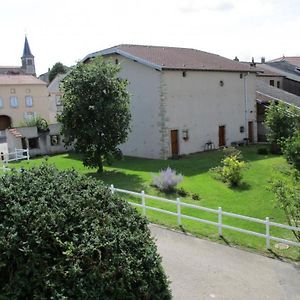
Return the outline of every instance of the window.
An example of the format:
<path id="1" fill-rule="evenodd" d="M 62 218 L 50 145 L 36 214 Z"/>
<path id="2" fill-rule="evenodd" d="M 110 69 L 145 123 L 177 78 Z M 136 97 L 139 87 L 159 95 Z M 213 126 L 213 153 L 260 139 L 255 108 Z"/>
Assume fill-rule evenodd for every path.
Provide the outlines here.
<path id="1" fill-rule="evenodd" d="M 183 71 L 182 74 L 183 77 L 186 77 L 186 71 Z"/>
<path id="2" fill-rule="evenodd" d="M 0 109 L 3 108 L 3 100 L 0 96 Z"/>
<path id="3" fill-rule="evenodd" d="M 29 149 L 35 149 L 39 148 L 39 138 L 37 137 L 33 138 L 29 138 L 28 140 L 28 143 Z"/>
<path id="4" fill-rule="evenodd" d="M 32 107 L 33 105 L 33 101 L 32 96 L 25 96 L 25 101 L 26 107 Z"/>
<path id="5" fill-rule="evenodd" d="M 273 86 L 274 86 L 274 80 L 270 80 L 270 85 Z"/>
<path id="6" fill-rule="evenodd" d="M 50 136 L 51 147 L 52 146 L 54 146 L 59 145 L 60 141 L 60 136 L 58 135 L 54 135 Z"/>
<path id="7" fill-rule="evenodd" d="M 119 63 L 118 59 L 115 59 L 115 64 L 118 65 Z"/>
<path id="8" fill-rule="evenodd" d="M 28 61 L 28 65 L 32 65 L 32 60 L 30 59 L 28 59 L 27 63 Z"/>
<path id="9" fill-rule="evenodd" d="M 10 106 L 14 108 L 18 107 L 18 98 L 15 96 L 11 96 L 10 99 Z"/>
<path id="10" fill-rule="evenodd" d="M 280 81 L 277 81 L 277 88 L 280 88 Z"/>

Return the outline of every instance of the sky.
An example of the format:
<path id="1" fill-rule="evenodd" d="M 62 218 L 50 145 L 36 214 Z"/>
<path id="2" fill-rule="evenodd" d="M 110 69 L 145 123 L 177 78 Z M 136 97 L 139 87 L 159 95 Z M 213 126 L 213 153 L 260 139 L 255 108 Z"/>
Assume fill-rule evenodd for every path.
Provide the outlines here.
<path id="1" fill-rule="evenodd" d="M 300 22 L 299 14 L 300 10 L 300 0 L 294 0 L 133 0 L 8 0 L 0 0 L 0 26 L 1 46 L 0 65 L 20 65 L 24 42 L 26 33 L 32 53 L 35 57 L 36 71 L 38 75 L 45 72 L 58 61 L 68 66 L 74 65 L 88 54 L 97 51 L 119 44 L 129 44 L 169 46 L 193 48 L 217 54 L 232 59 L 236 56 L 241 60 L 251 60 L 252 56 L 259 62 L 262 56 L 269 60 L 283 56 L 300 56 L 299 34 Z"/>

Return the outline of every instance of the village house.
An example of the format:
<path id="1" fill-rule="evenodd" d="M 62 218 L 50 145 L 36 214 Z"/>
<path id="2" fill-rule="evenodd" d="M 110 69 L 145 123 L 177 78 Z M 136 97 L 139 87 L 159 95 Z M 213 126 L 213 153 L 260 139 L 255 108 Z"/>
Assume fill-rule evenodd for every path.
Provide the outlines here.
<path id="1" fill-rule="evenodd" d="M 257 70 L 256 90 L 257 112 L 257 142 L 267 142 L 267 129 L 265 125 L 265 121 L 267 108 L 271 102 L 283 102 L 288 105 L 292 105 L 300 109 L 300 98 L 298 90 L 300 87 L 300 74 L 297 70 L 300 66 L 300 57 L 290 57 L 277 59 L 266 62 L 264 57 L 262 57 L 261 62 L 243 62 L 248 65 L 249 65 Z"/>
<path id="2" fill-rule="evenodd" d="M 25 37 L 24 48 L 22 58 L 22 67 L 16 67 L 4 66 L 0 67 L 0 160 L 3 160 L 4 154 L 14 152 L 15 148 L 25 149 L 29 148 L 31 156 L 65 151 L 64 145 L 60 136 L 60 126 L 56 120 L 56 113 L 57 111 L 55 99 L 50 98 L 47 86 L 45 82 L 35 77 L 35 66 L 34 57 L 31 52 L 27 37 Z M 38 118 L 45 120 L 49 125 L 46 131 L 42 132 L 38 127 L 31 124 L 30 120 L 35 120 Z"/>
<path id="3" fill-rule="evenodd" d="M 129 91 L 132 96 L 131 103 L 131 131 L 127 142 L 120 147 L 123 153 L 127 155 L 150 158 L 168 158 L 246 142 L 257 142 L 255 85 L 256 71 L 252 68 L 241 63 L 213 54 L 193 49 L 166 47 L 129 45 L 121 45 L 89 54 L 82 61 L 86 63 L 94 57 L 101 56 L 121 66 L 120 76 L 129 80 Z"/>

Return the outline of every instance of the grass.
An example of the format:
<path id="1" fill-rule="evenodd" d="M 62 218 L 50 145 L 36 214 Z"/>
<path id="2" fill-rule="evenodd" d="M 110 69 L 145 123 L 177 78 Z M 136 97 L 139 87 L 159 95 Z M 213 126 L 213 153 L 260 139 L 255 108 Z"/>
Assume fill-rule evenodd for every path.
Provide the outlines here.
<path id="1" fill-rule="evenodd" d="M 276 206 L 274 195 L 269 189 L 269 183 L 271 179 L 280 175 L 279 168 L 286 163 L 282 156 L 268 155 L 258 155 L 256 146 L 241 148 L 243 155 L 248 167 L 244 172 L 243 183 L 239 188 L 230 188 L 225 184 L 214 179 L 208 171 L 212 167 L 218 166 L 223 156 L 222 151 L 213 151 L 192 155 L 176 160 L 155 160 L 127 157 L 121 161 L 115 162 L 113 166 L 105 166 L 105 171 L 102 175 L 98 175 L 95 169 L 90 169 L 83 166 L 80 156 L 74 153 L 57 155 L 48 157 L 47 161 L 56 165 L 59 169 L 74 168 L 80 172 L 104 181 L 108 184 L 112 184 L 116 187 L 136 191 L 144 190 L 148 194 L 176 199 L 177 195 L 165 195 L 151 186 L 152 174 L 169 166 L 184 175 L 184 180 L 179 186 L 192 193 L 198 194 L 202 197 L 200 201 L 185 197 L 182 201 L 216 209 L 220 206 L 225 211 L 262 219 L 268 216 L 272 222 L 287 223 L 284 212 Z M 299 260 L 300 256 L 299 248 L 291 246 L 288 250 L 279 250 L 274 247 L 275 243 L 271 242 L 272 251 L 265 251 L 265 239 L 223 229 L 224 239 L 219 239 L 216 227 L 188 220 L 182 220 L 182 229 L 200 237 L 204 237 L 233 246 L 237 245 L 273 256 L 282 257 Z M 222 217 L 225 224 L 259 232 L 265 233 L 265 225 L 250 222 L 229 217 Z M 174 228 L 178 228 L 176 217 L 152 211 L 146 212 L 150 221 Z M 210 220 L 217 221 L 217 216 L 212 214 L 188 208 L 183 208 L 182 213 Z M 275 236 L 294 240 L 293 234 L 287 230 L 271 227 L 271 234 Z M 11 167 L 29 167 L 40 164 L 44 159 L 39 158 L 31 160 L 10 164 Z M 154 200 L 147 200 L 147 204 L 176 212 L 176 207 L 167 203 L 159 203 Z"/>

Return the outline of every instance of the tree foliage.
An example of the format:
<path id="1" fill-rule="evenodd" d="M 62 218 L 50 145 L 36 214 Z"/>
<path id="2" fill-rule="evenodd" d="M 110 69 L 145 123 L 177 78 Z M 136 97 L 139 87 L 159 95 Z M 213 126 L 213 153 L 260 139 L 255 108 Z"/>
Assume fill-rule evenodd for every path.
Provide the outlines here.
<path id="1" fill-rule="evenodd" d="M 156 247 L 150 235 L 146 219 L 138 214 L 127 202 L 112 194 L 108 188 L 94 179 L 77 173 L 73 170 L 58 171 L 55 167 L 44 165 L 20 173 L 16 171 L 3 175 L 0 180 L 0 299 L 147 299 L 171 299 L 167 281 L 161 265 L 161 260 L 156 251 Z"/>
<path id="2" fill-rule="evenodd" d="M 281 143 L 284 157 L 285 157 L 288 162 L 289 163 L 293 165 L 296 169 L 300 171 L 300 130 L 296 130 L 293 136 L 289 138 L 288 138 Z"/>
<path id="3" fill-rule="evenodd" d="M 66 67 L 60 62 L 58 62 L 54 64 L 49 73 L 49 82 L 50 82 L 55 78 L 57 74 L 65 74 L 67 71 L 67 67 Z"/>
<path id="4" fill-rule="evenodd" d="M 299 112 L 294 106 L 288 105 L 280 101 L 279 103 L 272 102 L 266 111 L 266 116 L 265 123 L 268 129 L 267 138 L 268 142 L 274 145 L 280 146 L 281 142 L 285 139 L 291 137 L 294 133 L 296 127 L 299 122 L 300 118 Z"/>
<path id="5" fill-rule="evenodd" d="M 284 211 L 286 215 L 289 225 L 299 228 L 300 226 L 300 222 L 299 224 L 300 218 L 300 172 L 294 169 L 285 173 L 282 179 L 277 179 L 272 182 L 272 190 L 274 191 L 277 202 Z M 294 231 L 293 232 L 296 238 L 300 243 L 300 231 Z"/>
<path id="6" fill-rule="evenodd" d="M 119 145 L 125 142 L 129 132 L 130 114 L 129 105 L 130 97 L 127 91 L 127 81 L 118 77 L 119 66 L 103 61 L 100 57 L 87 64 L 79 63 L 64 80 L 63 85 L 63 110 L 58 120 L 62 123 L 62 131 L 66 138 L 67 144 L 75 143 L 75 147 L 76 151 L 83 154 L 83 161 L 86 166 L 94 167 L 98 167 L 98 171 L 103 171 L 103 158 L 109 161 L 120 154 Z"/>

